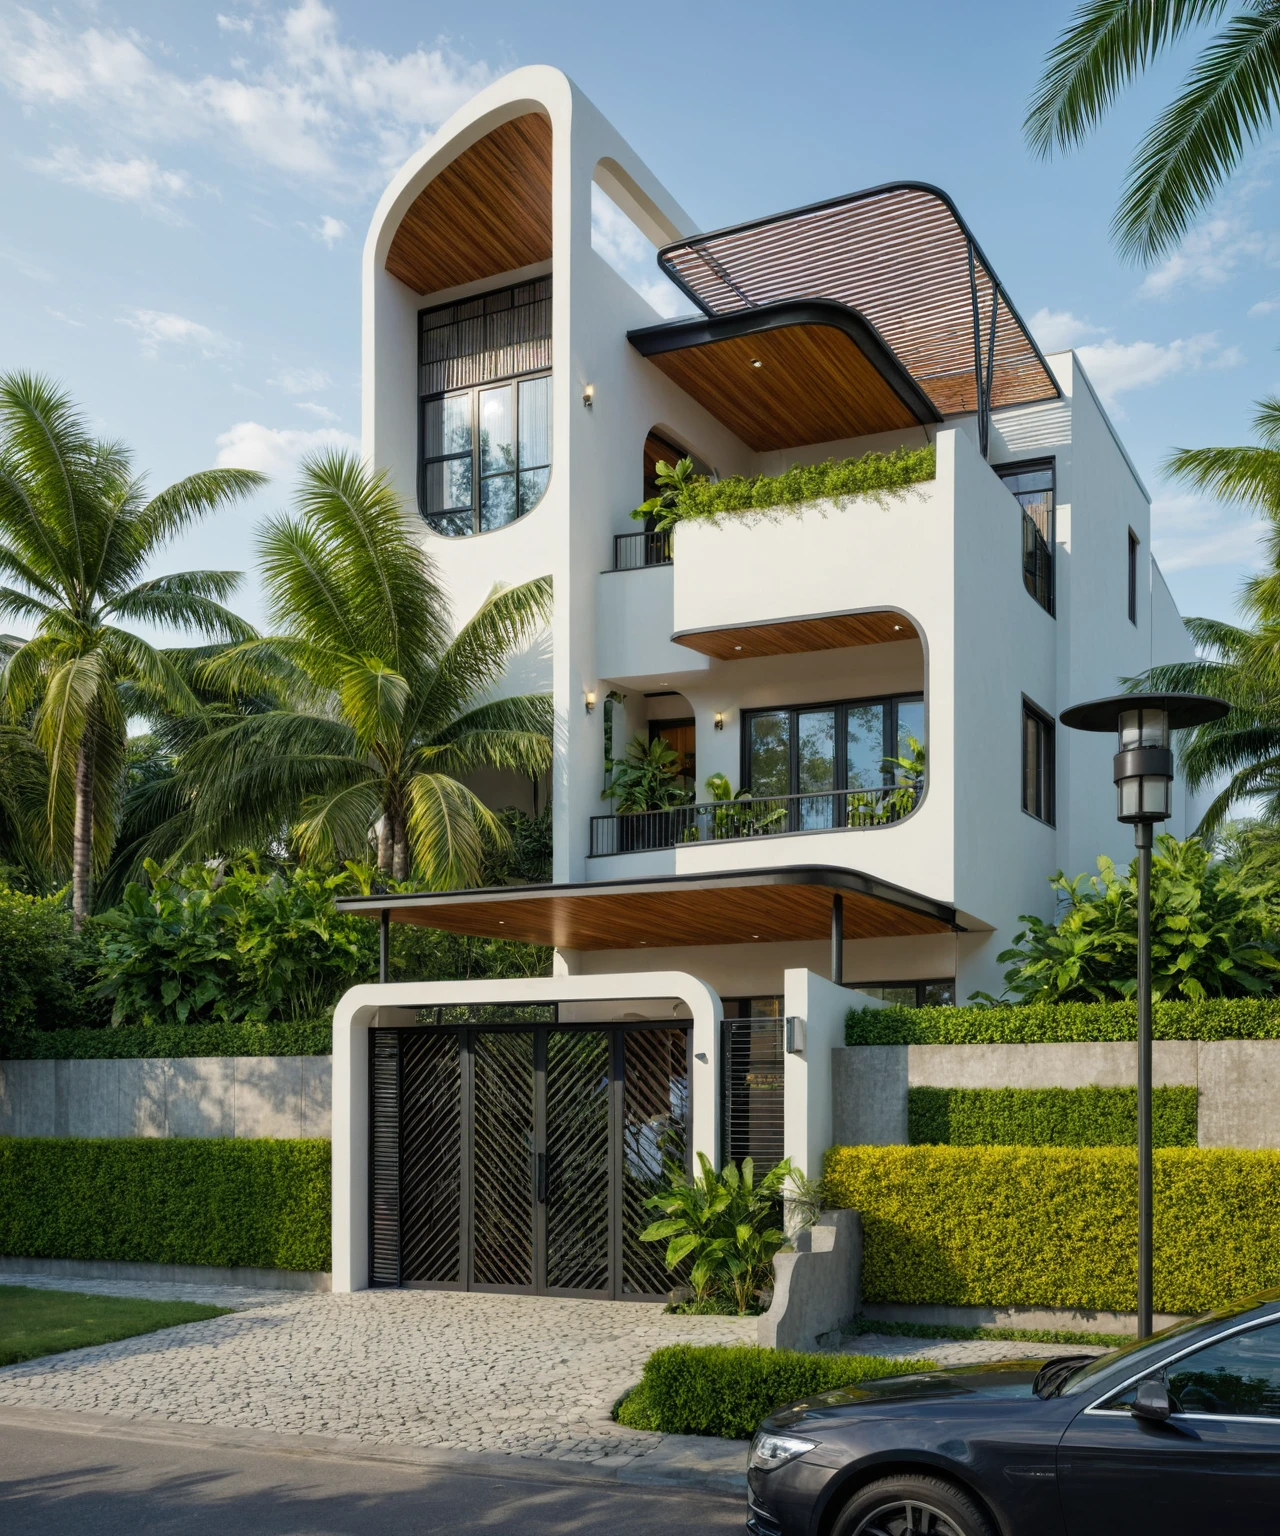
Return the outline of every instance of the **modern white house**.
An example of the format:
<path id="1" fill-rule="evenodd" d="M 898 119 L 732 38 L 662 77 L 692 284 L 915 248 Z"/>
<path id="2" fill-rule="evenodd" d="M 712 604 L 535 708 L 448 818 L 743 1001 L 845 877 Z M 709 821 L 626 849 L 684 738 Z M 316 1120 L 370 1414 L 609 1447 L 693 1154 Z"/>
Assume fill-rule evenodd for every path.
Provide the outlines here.
<path id="1" fill-rule="evenodd" d="M 551 632 L 510 673 L 509 688 L 554 695 L 554 880 L 549 886 L 352 900 L 348 909 L 474 934 L 554 944 L 550 980 L 360 987 L 340 1004 L 334 1036 L 335 1285 L 423 1284 L 638 1296 L 666 1288 L 656 1250 L 635 1240 L 662 1155 L 790 1157 L 815 1173 L 831 1132 L 829 1055 L 851 1001 L 950 1002 L 1002 987 L 999 955 L 1025 912 L 1051 913 L 1050 875 L 1132 855 L 1116 816 L 1108 743 L 1057 728 L 1059 710 L 1192 649 L 1151 552 L 1150 497 L 1073 353 L 1044 358 L 959 210 L 928 183 L 891 184 L 704 234 L 580 91 L 554 68 L 512 72 L 466 104 L 395 176 L 375 211 L 363 263 L 363 448 L 392 477 L 465 620 L 492 588 L 550 574 L 555 593 Z M 904 491 L 646 529 L 629 514 L 654 491 L 655 463 L 685 456 L 718 478 L 932 445 L 936 473 Z M 606 731 L 616 757 L 630 739 L 664 737 L 679 753 L 694 799 L 645 814 L 615 814 L 605 789 Z M 592 247 L 600 198 L 656 248 L 652 279 L 683 311 L 666 319 Z M 494 804 L 530 804 L 528 784 L 485 783 Z M 704 785 L 716 773 L 750 801 L 712 801 Z M 1184 836 L 1195 816 L 1181 801 L 1167 829 Z M 894 763 L 920 746 L 923 773 Z"/>

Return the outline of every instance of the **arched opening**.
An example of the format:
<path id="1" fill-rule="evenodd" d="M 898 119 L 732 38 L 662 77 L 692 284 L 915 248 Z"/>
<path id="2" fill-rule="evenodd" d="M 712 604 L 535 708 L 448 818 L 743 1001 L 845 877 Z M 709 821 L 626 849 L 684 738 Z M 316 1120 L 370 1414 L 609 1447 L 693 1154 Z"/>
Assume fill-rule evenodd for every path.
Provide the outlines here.
<path id="1" fill-rule="evenodd" d="M 681 458 L 687 457 L 692 458 L 695 472 L 701 474 L 711 474 L 710 467 L 692 450 L 681 444 L 669 430 L 661 426 L 655 426 L 646 437 L 643 452 L 643 499 L 647 501 L 658 495 L 661 489 L 657 479 L 657 466 L 661 461 L 674 465 Z"/>

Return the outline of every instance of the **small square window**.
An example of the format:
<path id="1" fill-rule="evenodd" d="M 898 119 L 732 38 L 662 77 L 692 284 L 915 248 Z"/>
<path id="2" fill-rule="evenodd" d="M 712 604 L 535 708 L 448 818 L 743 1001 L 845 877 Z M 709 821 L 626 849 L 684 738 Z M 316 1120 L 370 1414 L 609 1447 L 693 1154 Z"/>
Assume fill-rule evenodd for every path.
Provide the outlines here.
<path id="1" fill-rule="evenodd" d="M 1055 749 L 1054 723 L 1051 718 L 1024 699 L 1022 711 L 1022 810 L 1051 826 L 1055 821 L 1054 785 Z"/>
<path id="2" fill-rule="evenodd" d="M 1137 622 L 1138 582 L 1138 574 L 1140 542 L 1131 528 L 1128 534 L 1128 613 L 1129 621 L 1136 626 Z"/>

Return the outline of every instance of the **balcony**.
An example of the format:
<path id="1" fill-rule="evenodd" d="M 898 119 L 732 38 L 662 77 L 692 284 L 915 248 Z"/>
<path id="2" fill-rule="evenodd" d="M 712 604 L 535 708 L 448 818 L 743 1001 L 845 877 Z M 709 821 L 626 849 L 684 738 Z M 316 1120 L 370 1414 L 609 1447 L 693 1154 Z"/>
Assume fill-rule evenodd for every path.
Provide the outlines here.
<path id="1" fill-rule="evenodd" d="M 672 563 L 672 534 L 669 530 L 664 532 L 646 531 L 614 536 L 614 571 L 638 570 Z"/>
<path id="2" fill-rule="evenodd" d="M 677 848 L 693 844 L 735 841 L 794 833 L 877 828 L 893 825 L 912 813 L 923 796 L 923 785 L 911 784 L 687 804 L 661 810 L 600 815 L 590 818 L 590 857 Z"/>

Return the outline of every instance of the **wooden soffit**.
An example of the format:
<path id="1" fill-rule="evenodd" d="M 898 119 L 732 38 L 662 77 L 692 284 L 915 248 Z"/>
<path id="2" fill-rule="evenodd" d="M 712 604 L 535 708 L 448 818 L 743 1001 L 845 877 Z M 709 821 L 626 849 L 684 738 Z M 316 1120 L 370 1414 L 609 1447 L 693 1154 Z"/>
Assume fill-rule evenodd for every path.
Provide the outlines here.
<path id="1" fill-rule="evenodd" d="M 920 639 L 918 630 L 903 614 L 892 611 L 818 615 L 768 623 L 680 632 L 672 636 L 673 642 L 712 658 L 727 661 Z"/>
<path id="2" fill-rule="evenodd" d="M 953 931 L 956 927 L 954 908 L 854 871 L 811 866 L 708 876 L 672 876 L 642 880 L 409 895 L 341 898 L 338 910 L 375 917 L 388 910 L 391 920 L 480 937 L 507 938 L 571 949 L 595 950 L 830 939 L 832 896 L 842 895 L 845 939 L 896 937 Z"/>
<path id="3" fill-rule="evenodd" d="M 552 132 L 550 120 L 533 112 L 502 124 L 452 161 L 421 192 L 404 215 L 387 251 L 386 270 L 422 295 L 488 278 L 552 258 Z"/>
<path id="4" fill-rule="evenodd" d="M 936 410 L 865 319 L 843 305 L 823 300 L 783 303 L 729 315 L 682 320 L 629 332 L 630 344 L 755 451 L 784 449 L 903 429 L 941 420 Z"/>

